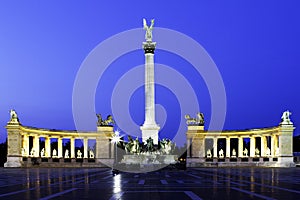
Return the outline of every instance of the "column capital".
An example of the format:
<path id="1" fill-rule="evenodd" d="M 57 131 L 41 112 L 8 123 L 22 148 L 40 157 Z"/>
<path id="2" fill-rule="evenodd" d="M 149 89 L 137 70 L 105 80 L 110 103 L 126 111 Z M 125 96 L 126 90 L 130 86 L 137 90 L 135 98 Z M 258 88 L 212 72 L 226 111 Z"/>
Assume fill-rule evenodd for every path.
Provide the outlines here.
<path id="1" fill-rule="evenodd" d="M 143 42 L 143 47 L 145 54 L 149 53 L 154 54 L 154 51 L 156 46 L 156 42 Z"/>

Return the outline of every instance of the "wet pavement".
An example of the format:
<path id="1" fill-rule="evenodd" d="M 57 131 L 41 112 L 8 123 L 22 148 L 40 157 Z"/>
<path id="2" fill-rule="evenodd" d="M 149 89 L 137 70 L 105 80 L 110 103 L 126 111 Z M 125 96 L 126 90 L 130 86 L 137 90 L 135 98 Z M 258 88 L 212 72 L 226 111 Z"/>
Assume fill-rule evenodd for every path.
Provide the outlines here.
<path id="1" fill-rule="evenodd" d="M 117 175 L 113 175 L 111 169 L 99 168 L 88 169 L 76 168 L 46 168 L 14 169 L 0 168 L 0 199 L 3 200 L 7 199 L 11 200 L 16 199 L 115 199 L 140 199 L 144 200 L 161 199 L 181 199 L 179 200 L 192 199 L 197 200 L 206 199 L 299 199 L 300 195 L 300 168 L 287 168 L 289 169 L 277 168 L 203 168 L 187 169 L 186 171 L 176 170 L 164 170 L 140 174 L 128 173 L 121 172 Z"/>

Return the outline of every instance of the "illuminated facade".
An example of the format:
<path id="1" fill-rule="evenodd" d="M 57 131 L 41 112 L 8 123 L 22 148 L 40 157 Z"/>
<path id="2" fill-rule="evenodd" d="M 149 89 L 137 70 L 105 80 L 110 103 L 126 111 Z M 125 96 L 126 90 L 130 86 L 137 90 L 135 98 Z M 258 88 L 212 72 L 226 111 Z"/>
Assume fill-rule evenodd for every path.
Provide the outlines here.
<path id="1" fill-rule="evenodd" d="M 270 128 L 255 129 L 240 131 L 204 131 L 204 125 L 196 125 L 194 124 L 188 125 L 187 136 L 187 166 L 195 167 L 198 166 L 257 166 L 280 167 L 290 167 L 295 166 L 293 159 L 293 133 L 295 128 L 289 118 L 290 113 L 287 111 L 283 113 L 282 121 L 279 126 Z"/>

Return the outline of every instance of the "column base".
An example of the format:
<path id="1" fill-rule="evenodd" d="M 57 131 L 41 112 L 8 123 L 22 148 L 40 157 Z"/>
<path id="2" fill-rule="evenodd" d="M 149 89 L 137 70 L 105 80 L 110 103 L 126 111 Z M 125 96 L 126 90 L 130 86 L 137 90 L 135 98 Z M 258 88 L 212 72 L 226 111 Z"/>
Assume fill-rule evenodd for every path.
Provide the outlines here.
<path id="1" fill-rule="evenodd" d="M 157 125 L 144 125 L 140 127 L 140 128 L 142 132 L 142 139 L 143 143 L 146 143 L 147 140 L 150 136 L 153 140 L 154 145 L 157 145 L 158 143 L 158 133 L 160 129 L 161 128 Z"/>
<path id="2" fill-rule="evenodd" d="M 4 167 L 23 167 L 23 164 L 22 157 L 16 156 L 11 156 L 13 157 L 8 156 L 7 158 L 7 162 L 5 164 L 4 162 Z"/>
<path id="3" fill-rule="evenodd" d="M 278 161 L 276 162 L 275 167 L 294 167 L 296 166 L 293 159 L 294 159 L 293 156 L 288 156 L 290 157 L 278 157 Z"/>

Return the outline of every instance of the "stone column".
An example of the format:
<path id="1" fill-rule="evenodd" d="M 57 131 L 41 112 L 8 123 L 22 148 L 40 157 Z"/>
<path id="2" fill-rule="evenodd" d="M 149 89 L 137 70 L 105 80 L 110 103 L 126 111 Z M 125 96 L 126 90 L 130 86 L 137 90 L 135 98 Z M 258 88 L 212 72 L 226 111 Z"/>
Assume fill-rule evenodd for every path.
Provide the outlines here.
<path id="1" fill-rule="evenodd" d="M 153 140 L 153 144 L 158 144 L 158 132 L 160 128 L 156 123 L 155 116 L 155 89 L 154 68 L 154 52 L 156 44 L 155 42 L 145 42 L 143 43 L 143 47 L 145 54 L 145 120 L 143 126 L 141 127 L 142 133 L 142 138 L 143 142 L 147 142 L 146 141 L 150 136 Z"/>
<path id="2" fill-rule="evenodd" d="M 75 158 L 75 139 L 76 138 L 72 137 L 70 139 L 70 152 L 71 158 Z"/>
<path id="3" fill-rule="evenodd" d="M 243 157 L 243 139 L 244 138 L 240 137 L 238 139 L 238 157 Z"/>
<path id="4" fill-rule="evenodd" d="M 58 139 L 58 157 L 61 158 L 63 157 L 63 152 L 62 143 L 62 139 L 60 136 Z"/>
<path id="5" fill-rule="evenodd" d="M 226 157 L 230 157 L 230 137 L 227 137 L 226 140 Z"/>
<path id="6" fill-rule="evenodd" d="M 45 156 L 47 157 L 51 157 L 51 142 L 50 137 L 47 136 L 45 139 Z"/>
<path id="7" fill-rule="evenodd" d="M 254 157 L 255 155 L 255 138 L 256 137 L 252 136 L 250 138 L 250 157 Z"/>
<path id="8" fill-rule="evenodd" d="M 39 136 L 37 135 L 34 136 L 33 145 L 34 153 L 34 157 L 39 157 L 40 153 L 39 140 Z"/>
<path id="9" fill-rule="evenodd" d="M 275 150 L 274 154 L 275 156 L 279 156 L 280 152 L 279 143 L 279 136 L 278 135 L 274 135 L 274 150 Z"/>
<path id="10" fill-rule="evenodd" d="M 218 157 L 218 153 L 217 148 L 218 150 L 217 146 L 218 148 L 218 142 L 217 144 L 218 138 L 216 137 L 214 137 L 214 142 L 213 155 L 214 153 L 213 157 L 216 158 Z"/>
<path id="11" fill-rule="evenodd" d="M 88 158 L 88 138 L 84 137 L 84 158 Z"/>
<path id="12" fill-rule="evenodd" d="M 274 140 L 274 136 L 272 133 L 271 138 L 271 156 L 274 157 L 275 155 L 275 145 Z"/>
<path id="13" fill-rule="evenodd" d="M 24 155 L 22 156 L 29 156 L 29 151 L 30 153 L 29 146 L 29 136 L 25 133 L 23 136 L 23 143 Z"/>
<path id="14" fill-rule="evenodd" d="M 262 158 L 264 156 L 266 156 L 266 152 L 267 146 L 266 136 L 262 135 L 264 136 L 261 136 L 261 146 L 260 150 Z"/>
<path id="15" fill-rule="evenodd" d="M 190 148 L 191 150 L 190 146 L 191 144 L 190 140 L 192 139 L 188 138 L 187 139 L 187 157 L 191 157 L 191 153 Z"/>

